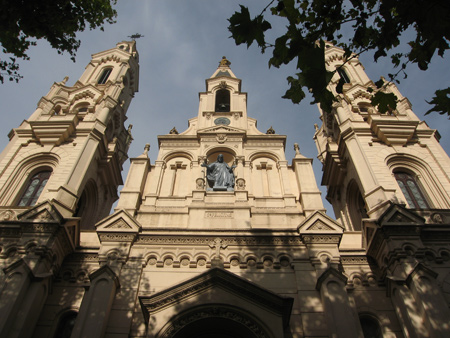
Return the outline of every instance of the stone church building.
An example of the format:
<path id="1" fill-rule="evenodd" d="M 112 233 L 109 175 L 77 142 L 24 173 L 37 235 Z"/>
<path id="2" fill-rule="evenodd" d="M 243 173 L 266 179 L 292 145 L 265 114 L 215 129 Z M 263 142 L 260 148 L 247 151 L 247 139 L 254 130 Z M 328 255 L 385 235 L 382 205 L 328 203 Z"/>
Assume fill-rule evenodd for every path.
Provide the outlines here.
<path id="1" fill-rule="evenodd" d="M 332 113 L 320 112 L 323 123 L 316 131 L 314 138 L 323 167 L 322 184 L 327 186 L 327 198 L 334 208 L 335 220 L 326 214 L 312 168 L 312 159 L 302 156 L 297 145 L 294 159 L 285 159 L 286 136 L 257 130 L 257 121 L 247 115 L 247 93 L 241 91 L 241 80 L 234 74 L 225 56 L 199 95 L 198 115 L 191 118 L 187 130 L 158 136 L 159 154 L 153 164 L 148 157 L 148 144 L 141 155 L 133 158 L 126 181 L 122 182 L 121 172 L 132 137 L 125 124 L 127 110 L 139 83 L 139 58 L 134 41 L 118 43 L 116 47 L 93 55 L 81 78 L 71 87 L 59 81 L 42 97 L 35 112 L 9 134 L 10 142 L 0 156 L 0 337 L 99 338 L 151 337 L 160 338 L 268 338 L 337 337 L 341 338 L 450 337 L 450 159 L 439 144 L 439 134 L 414 114 L 408 101 L 392 83 L 384 89 L 400 98 L 397 108 L 381 115 L 370 103 L 369 88 L 375 88 L 356 57 L 345 63 L 342 50 L 329 45 L 324 56 L 328 70 L 337 70 L 329 89 L 337 96 Z M 345 83 L 339 95 L 335 89 L 340 77 Z M 117 187 L 124 185 L 118 199 Z M 118 203 L 111 215 L 110 210 L 117 199 Z"/>

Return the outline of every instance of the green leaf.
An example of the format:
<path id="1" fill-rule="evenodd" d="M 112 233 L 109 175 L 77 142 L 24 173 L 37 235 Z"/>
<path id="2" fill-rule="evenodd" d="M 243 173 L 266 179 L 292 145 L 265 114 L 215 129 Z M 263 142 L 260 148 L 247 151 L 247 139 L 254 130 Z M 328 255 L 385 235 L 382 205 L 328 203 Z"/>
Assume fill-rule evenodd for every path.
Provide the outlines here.
<path id="1" fill-rule="evenodd" d="M 375 84 L 378 89 L 379 89 L 384 85 L 384 81 L 385 80 L 381 79 L 377 81 L 376 80 Z"/>
<path id="2" fill-rule="evenodd" d="M 296 79 L 291 76 L 287 78 L 290 87 L 282 98 L 289 99 L 295 104 L 297 104 L 301 102 L 305 97 L 305 93 L 302 89 L 302 82 L 300 79 Z"/>
<path id="3" fill-rule="evenodd" d="M 241 12 L 235 12 L 228 20 L 230 24 L 227 29 L 232 33 L 232 37 L 237 45 L 246 44 L 248 49 L 255 40 L 260 48 L 261 47 L 263 52 L 266 44 L 265 39 L 264 32 L 272 28 L 271 27 L 270 23 L 264 19 L 262 15 L 257 16 L 253 21 L 250 17 L 250 14 L 247 7 L 240 5 Z"/>
<path id="4" fill-rule="evenodd" d="M 425 113 L 425 115 L 429 114 L 432 112 L 437 112 L 442 115 L 448 114 L 450 119 L 450 86 L 449 88 L 441 90 L 437 90 L 434 97 L 433 97 L 431 101 L 427 101 L 428 105 L 429 104 L 435 105 Z"/>
<path id="5" fill-rule="evenodd" d="M 386 93 L 379 91 L 372 97 L 371 104 L 375 107 L 377 107 L 379 112 L 383 114 L 387 113 L 391 110 L 396 109 L 397 103 L 397 97 L 392 93 Z"/>

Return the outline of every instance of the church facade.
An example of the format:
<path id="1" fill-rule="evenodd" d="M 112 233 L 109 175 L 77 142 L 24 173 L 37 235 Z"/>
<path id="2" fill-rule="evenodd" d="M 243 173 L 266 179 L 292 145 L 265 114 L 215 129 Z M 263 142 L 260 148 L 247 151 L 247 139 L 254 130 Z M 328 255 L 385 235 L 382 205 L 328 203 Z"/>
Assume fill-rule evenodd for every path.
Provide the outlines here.
<path id="1" fill-rule="evenodd" d="M 130 128 L 125 127 L 127 109 L 139 85 L 139 57 L 134 41 L 118 43 L 116 47 L 93 55 L 81 78 L 71 88 L 64 82 L 54 83 L 48 94 L 39 101 L 37 110 L 9 135 L 11 141 L 0 156 L 0 337 L 213 337 L 217 338 L 238 337 L 446 337 L 450 336 L 450 159 L 438 143 L 439 135 L 416 116 L 395 85 L 386 83 L 384 90 L 395 93 L 400 100 L 396 109 L 381 115 L 370 103 L 369 88 L 375 87 L 356 57 L 345 63 L 343 51 L 328 45 L 325 57 L 328 70 L 338 70 L 329 87 L 337 97 L 331 113 L 320 111 L 323 126 L 317 126 L 314 138 L 323 167 L 322 184 L 327 186 L 327 198 L 333 206 L 336 220 L 326 214 L 312 168 L 312 159 L 304 157 L 296 144 L 295 157 L 289 162 L 285 156 L 286 136 L 276 134 L 273 128 L 261 133 L 257 128 L 257 121 L 247 115 L 246 95 L 225 56 L 206 83 L 206 90 L 200 93 L 198 115 L 190 119 L 187 131 L 171 130 L 169 134 L 158 136 L 159 154 L 153 164 L 148 157 L 149 145 L 132 161 L 126 180 L 122 182 L 121 171 L 132 138 Z M 117 197 L 117 187 L 124 184 L 113 213 L 109 212 Z M 335 90 L 339 80 L 345 83 L 340 94 Z"/>

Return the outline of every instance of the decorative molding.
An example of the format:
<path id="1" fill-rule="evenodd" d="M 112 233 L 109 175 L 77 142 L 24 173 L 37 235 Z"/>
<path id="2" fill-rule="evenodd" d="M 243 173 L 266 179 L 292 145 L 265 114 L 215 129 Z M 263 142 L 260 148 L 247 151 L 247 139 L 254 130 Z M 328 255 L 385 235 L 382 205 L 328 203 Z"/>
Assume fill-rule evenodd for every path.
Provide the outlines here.
<path id="1" fill-rule="evenodd" d="M 336 236 L 330 235 L 303 235 L 302 238 L 305 244 L 318 243 L 338 244 L 340 242 L 341 236 L 335 235 Z"/>
<path id="2" fill-rule="evenodd" d="M 63 222 L 63 218 L 59 211 L 54 207 L 52 203 L 48 201 L 44 201 L 44 202 L 37 205 L 23 212 L 17 216 L 18 220 L 22 222 L 32 222 L 59 223 L 59 224 Z"/>
<path id="3" fill-rule="evenodd" d="M 348 265 L 352 265 L 369 264 L 368 258 L 365 256 L 341 256 L 341 260 L 342 264 Z"/>
<path id="4" fill-rule="evenodd" d="M 124 234 L 118 233 L 120 234 L 112 233 L 103 233 L 98 235 L 101 242 L 102 241 L 133 241 L 136 235 L 134 234 Z"/>
<path id="5" fill-rule="evenodd" d="M 17 214 L 14 210 L 8 209 L 10 210 L 5 210 L 1 212 L 0 213 L 0 220 L 6 221 L 10 221 L 17 220 Z"/>
<path id="6" fill-rule="evenodd" d="M 149 234 L 150 235 L 144 235 L 140 234 L 136 240 L 136 244 L 156 244 L 193 245 L 203 245 L 208 246 L 210 242 L 215 240 L 216 236 L 183 236 L 171 235 L 157 236 Z M 234 237 L 224 237 L 229 245 L 243 245 L 248 246 L 252 245 L 256 246 L 267 245 L 287 245 L 300 246 L 303 244 L 300 238 L 292 236 L 288 237 L 269 236 L 259 237 Z"/>
<path id="7" fill-rule="evenodd" d="M 119 219 L 113 223 L 104 227 L 106 229 L 131 229 L 131 226 L 126 223 L 123 219 Z"/>

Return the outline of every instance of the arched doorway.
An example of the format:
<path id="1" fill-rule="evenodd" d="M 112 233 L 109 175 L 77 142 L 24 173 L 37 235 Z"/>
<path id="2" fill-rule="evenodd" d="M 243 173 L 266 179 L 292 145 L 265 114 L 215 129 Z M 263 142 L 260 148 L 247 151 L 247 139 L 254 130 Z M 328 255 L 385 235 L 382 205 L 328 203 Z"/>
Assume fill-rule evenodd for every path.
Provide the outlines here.
<path id="1" fill-rule="evenodd" d="M 270 337 L 262 326 L 254 318 L 235 308 L 230 306 L 217 304 L 215 305 L 199 306 L 185 312 L 178 316 L 165 326 L 157 337 L 160 338 L 268 338 Z"/>
<path id="2" fill-rule="evenodd" d="M 223 318 L 205 318 L 193 322 L 183 328 L 172 337 L 177 338 L 258 338 L 250 329 L 239 323 L 229 319 Z"/>

